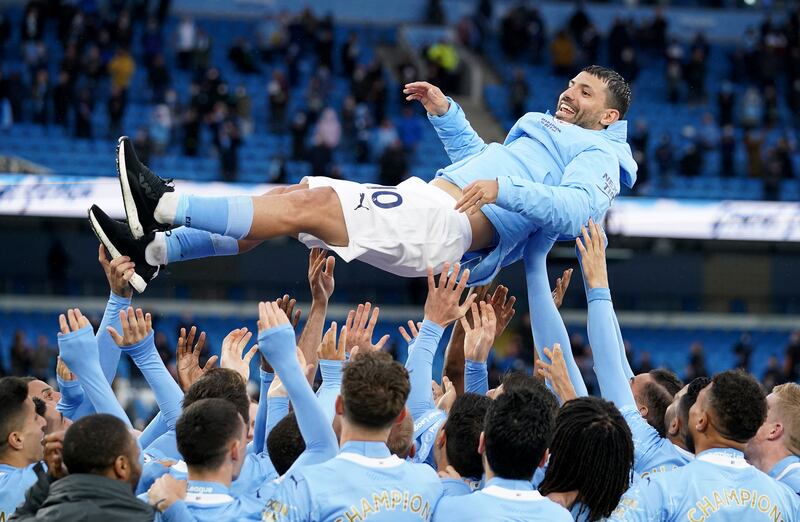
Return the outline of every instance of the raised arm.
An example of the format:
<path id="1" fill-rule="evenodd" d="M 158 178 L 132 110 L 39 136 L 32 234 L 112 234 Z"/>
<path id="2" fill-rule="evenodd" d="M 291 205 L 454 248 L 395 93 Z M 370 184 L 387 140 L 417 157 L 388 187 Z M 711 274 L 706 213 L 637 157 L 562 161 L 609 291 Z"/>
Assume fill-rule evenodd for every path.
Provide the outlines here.
<path id="1" fill-rule="evenodd" d="M 578 396 L 584 396 L 588 394 L 579 369 L 573 357 L 568 333 L 554 301 L 548 279 L 546 257 L 555 240 L 540 231 L 529 239 L 524 252 L 524 257 L 531 323 L 534 342 L 539 359 L 549 364 L 551 360 L 542 352 L 545 346 L 551 347 L 557 344 L 561 345 L 571 381 Z"/>
<path id="2" fill-rule="evenodd" d="M 337 323 L 332 321 L 331 326 L 324 336 L 317 352 L 322 379 L 322 383 L 317 392 L 317 397 L 329 422 L 333 422 L 335 415 L 335 402 L 341 390 L 342 375 L 345 362 L 346 345 L 349 332 L 346 327 L 342 329 L 337 343 Z"/>
<path id="3" fill-rule="evenodd" d="M 308 277 L 312 298 L 311 310 L 307 316 L 306 322 L 297 345 L 301 350 L 308 364 L 312 364 L 315 371 L 310 375 L 315 375 L 317 364 L 317 349 L 322 339 L 328 302 L 334 290 L 335 284 L 334 276 L 335 260 L 334 256 L 328 256 L 326 251 L 319 249 L 311 249 L 309 256 L 309 266 Z"/>
<path id="4" fill-rule="evenodd" d="M 99 261 L 109 282 L 110 296 L 99 327 L 96 334 L 101 368 L 109 383 L 113 382 L 119 362 L 121 352 L 106 329 L 113 326 L 118 331 L 122 329 L 120 324 L 119 313 L 131 305 L 132 291 L 129 281 L 134 273 L 134 265 L 126 255 L 109 261 L 104 246 L 100 243 L 99 250 Z"/>
<path id="5" fill-rule="evenodd" d="M 603 397 L 615 403 L 618 408 L 636 405 L 631 389 L 620 358 L 620 348 L 615 327 L 616 321 L 609 288 L 605 255 L 604 236 L 598 224 L 590 222 L 588 229 L 584 227 L 582 237 L 576 240 L 587 290 L 588 312 L 587 326 L 589 343 L 592 347 L 595 374 Z"/>
<path id="6" fill-rule="evenodd" d="M 488 145 L 481 139 L 468 122 L 463 111 L 459 105 L 450 98 L 445 96 L 439 88 L 427 82 L 414 82 L 405 85 L 404 92 L 408 101 L 416 100 L 421 102 L 428 114 L 429 120 L 433 125 L 452 163 L 462 160 L 479 153 Z"/>
<path id="7" fill-rule="evenodd" d="M 471 312 L 472 326 L 465 316 L 460 319 L 461 328 L 465 331 L 464 344 L 465 363 L 464 380 L 464 392 L 485 395 L 488 391 L 488 382 L 487 359 L 494 341 L 497 322 L 496 315 L 492 306 L 483 301 L 478 304 L 474 302 L 471 306 Z"/>
<path id="8" fill-rule="evenodd" d="M 76 413 L 83 402 L 85 396 L 82 387 L 77 379 L 60 357 L 58 356 L 56 370 L 58 387 L 61 394 L 61 398 L 55 408 L 66 417 L 72 419 L 76 416 Z"/>

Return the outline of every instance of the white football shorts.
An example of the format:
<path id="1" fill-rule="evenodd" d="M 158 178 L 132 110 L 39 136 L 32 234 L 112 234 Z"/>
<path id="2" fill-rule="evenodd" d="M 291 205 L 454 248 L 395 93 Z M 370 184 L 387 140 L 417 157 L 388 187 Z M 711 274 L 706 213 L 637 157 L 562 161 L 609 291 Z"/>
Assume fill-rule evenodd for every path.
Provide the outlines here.
<path id="1" fill-rule="evenodd" d="M 347 262 L 356 259 L 396 275 L 407 277 L 424 277 L 428 266 L 434 266 L 434 273 L 440 273 L 445 262 L 453 263 L 459 261 L 471 245 L 472 237 L 471 227 L 466 214 L 455 211 L 455 200 L 444 191 L 413 176 L 394 187 L 387 187 L 321 177 L 306 177 L 303 181 L 308 183 L 310 188 L 329 186 L 334 189 L 341 203 L 349 239 L 348 246 L 332 246 L 309 234 L 299 234 L 298 239 L 309 248 L 320 247 L 333 251 Z"/>

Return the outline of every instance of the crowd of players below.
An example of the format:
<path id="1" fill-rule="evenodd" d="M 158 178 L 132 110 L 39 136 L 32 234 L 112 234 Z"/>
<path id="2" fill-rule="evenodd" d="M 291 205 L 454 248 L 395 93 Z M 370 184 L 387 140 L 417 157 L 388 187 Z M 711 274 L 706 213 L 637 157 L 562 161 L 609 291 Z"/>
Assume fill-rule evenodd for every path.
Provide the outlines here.
<path id="1" fill-rule="evenodd" d="M 59 316 L 58 392 L 34 377 L 0 378 L 0 520 L 199 520 L 604 520 L 800 520 L 800 384 L 777 385 L 767 397 L 756 380 L 744 371 L 728 371 L 685 384 L 667 369 L 632 375 L 611 301 L 601 229 L 591 223 L 578 243 L 588 305 L 588 336 L 594 352 L 594 368 L 603 398 L 580 396 L 585 388 L 568 347 L 545 347 L 533 375 L 509 372 L 497 389 L 488 389 L 487 359 L 494 343 L 514 314 L 514 301 L 505 287 L 466 289 L 468 270 L 446 266 L 437 282 L 430 272 L 423 321 L 400 328 L 410 345 L 405 368 L 381 349 L 387 338 L 372 342 L 379 311 L 367 303 L 350 312 L 345 324 L 324 329 L 327 306 L 334 289 L 334 258 L 317 249 L 309 255 L 309 280 L 313 301 L 299 339 L 294 333 L 300 317 L 288 296 L 258 305 L 257 344 L 247 348 L 253 333 L 242 327 L 225 337 L 220 355 L 200 366 L 205 334 L 183 330 L 178 342 L 177 383 L 154 347 L 151 315 L 131 307 L 133 264 L 124 256 L 109 262 L 101 246 L 100 259 L 112 291 L 97 333 L 77 308 Z M 135 431 L 110 386 L 122 351 L 129 355 L 153 389 L 160 411 L 144 431 Z M 445 329 L 453 324 L 441 387 L 433 380 L 432 364 Z M 252 357 L 260 356 L 260 400 L 256 404 L 246 395 Z M 559 304 L 567 285 L 559 280 L 552 295 Z M 319 370 L 323 381 L 315 393 L 311 385 Z"/>

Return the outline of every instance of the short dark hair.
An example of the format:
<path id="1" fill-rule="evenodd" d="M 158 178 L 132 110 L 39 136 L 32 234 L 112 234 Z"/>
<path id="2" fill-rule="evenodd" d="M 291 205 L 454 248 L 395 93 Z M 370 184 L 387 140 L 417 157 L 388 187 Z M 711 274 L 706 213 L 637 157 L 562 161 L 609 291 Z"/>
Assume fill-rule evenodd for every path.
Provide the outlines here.
<path id="1" fill-rule="evenodd" d="M 410 390 L 410 384 L 407 370 L 386 352 L 361 353 L 346 365 L 343 372 L 341 391 L 344 409 L 344 415 L 347 420 L 359 426 L 374 429 L 384 429 L 390 426 L 403 410 Z"/>
<path id="2" fill-rule="evenodd" d="M 597 65 L 590 65 L 582 70 L 600 79 L 606 84 L 607 90 L 607 103 L 608 107 L 619 111 L 621 119 L 626 115 L 631 103 L 631 88 L 625 79 L 617 72 L 609 68 Z"/>
<path id="3" fill-rule="evenodd" d="M 25 403 L 28 398 L 27 384 L 22 378 L 14 377 L 5 377 L 0 379 L 0 455 L 6 450 L 9 435 L 13 432 L 21 429 L 24 424 Z"/>
<path id="4" fill-rule="evenodd" d="M 677 405 L 677 410 L 676 414 L 681 421 L 684 443 L 687 449 L 693 453 L 695 450 L 694 441 L 688 428 L 689 418 L 689 411 L 696 401 L 700 391 L 711 383 L 711 379 L 704 376 L 694 378 L 689 384 L 686 393 L 681 397 Z"/>
<path id="5" fill-rule="evenodd" d="M 224 368 L 214 368 L 190 386 L 184 397 L 183 404 L 184 409 L 200 399 L 216 398 L 228 400 L 234 405 L 244 421 L 249 426 L 249 410 L 250 402 L 245 383 L 240 374 L 233 370 Z"/>
<path id="6" fill-rule="evenodd" d="M 609 516 L 618 504 L 623 493 L 628 489 L 632 476 L 634 449 L 631 431 L 621 414 L 612 403 L 596 397 L 581 397 L 564 403 L 556 419 L 552 443 L 550 447 L 550 459 L 543 482 L 539 485 L 539 491 L 544 495 L 554 492 L 578 491 L 577 502 L 581 503 L 592 521 Z"/>
<path id="7" fill-rule="evenodd" d="M 220 398 L 199 399 L 184 409 L 176 424 L 176 430 L 177 448 L 188 466 L 211 470 L 218 468 L 224 460 L 228 444 L 241 436 L 242 421 L 236 407 L 228 400 Z"/>
<path id="8" fill-rule="evenodd" d="M 485 457 L 493 472 L 500 478 L 520 480 L 531 480 L 535 470 L 541 462 L 550 443 L 554 422 L 554 418 L 549 404 L 542 393 L 526 389 L 514 389 L 505 391 L 490 404 L 486 414 L 484 426 L 484 437 Z"/>
<path id="9" fill-rule="evenodd" d="M 473 393 L 465 393 L 457 397 L 450 409 L 447 419 L 444 424 L 444 431 L 447 440 L 446 449 L 447 460 L 462 477 L 479 478 L 483 475 L 482 457 L 478 451 L 479 441 L 487 411 L 492 402 L 488 397 Z"/>
<path id="10" fill-rule="evenodd" d="M 713 409 L 717 429 L 722 436 L 740 443 L 745 443 L 753 437 L 766 419 L 767 411 L 766 396 L 761 386 L 753 376 L 741 370 L 730 370 L 717 374 L 712 378 L 708 405 Z"/>
<path id="11" fill-rule="evenodd" d="M 119 456 L 128 456 L 133 442 L 132 436 L 127 425 L 117 417 L 107 414 L 94 414 L 83 417 L 71 425 L 65 433 L 63 444 L 63 461 L 70 474 L 102 474 L 111 467 Z"/>
<path id="12" fill-rule="evenodd" d="M 268 434 L 266 443 L 269 456 L 274 467 L 279 476 L 284 475 L 306 448 L 305 442 L 299 429 L 294 411 L 290 412 L 277 423 Z"/>
<path id="13" fill-rule="evenodd" d="M 503 390 L 506 391 L 521 389 L 527 389 L 541 395 L 542 399 L 548 402 L 552 411 L 554 418 L 560 407 L 559 401 L 555 394 L 540 380 L 534 377 L 521 372 L 507 372 L 502 379 Z"/>
<path id="14" fill-rule="evenodd" d="M 673 398 L 684 386 L 683 382 L 675 373 L 668 369 L 664 368 L 657 368 L 648 372 L 655 382 L 664 387 Z"/>
<path id="15" fill-rule="evenodd" d="M 665 416 L 667 409 L 672 402 L 673 397 L 669 393 L 666 388 L 655 382 L 648 382 L 642 387 L 642 391 L 639 398 L 647 408 L 648 412 L 646 416 L 646 420 L 658 433 L 662 438 L 666 436 L 667 430 Z"/>

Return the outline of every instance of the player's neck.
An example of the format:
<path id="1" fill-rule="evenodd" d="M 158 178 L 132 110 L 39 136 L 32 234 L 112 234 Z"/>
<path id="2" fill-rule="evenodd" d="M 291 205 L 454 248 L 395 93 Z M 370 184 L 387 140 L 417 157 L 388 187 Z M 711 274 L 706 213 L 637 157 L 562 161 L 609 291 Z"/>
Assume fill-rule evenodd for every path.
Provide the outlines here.
<path id="1" fill-rule="evenodd" d="M 690 451 L 689 450 L 684 441 L 682 437 L 677 434 L 673 435 L 674 434 L 668 434 L 667 439 L 674 445 L 686 451 Z"/>
<path id="2" fill-rule="evenodd" d="M 553 492 L 546 495 L 548 499 L 560 505 L 566 509 L 570 510 L 576 501 L 578 494 L 578 490 L 563 492 Z"/>
<path id="3" fill-rule="evenodd" d="M 230 465 L 224 464 L 216 469 L 200 469 L 192 467 L 188 467 L 188 480 L 192 481 L 209 482 L 222 484 L 227 487 L 230 487 L 232 480 L 232 471 Z"/>
<path id="4" fill-rule="evenodd" d="M 381 442 L 386 444 L 390 433 L 390 428 L 380 430 L 366 429 L 352 424 L 342 417 L 340 440 L 340 447 L 344 446 L 346 442 Z"/>
<path id="5" fill-rule="evenodd" d="M 748 459 L 752 465 L 765 473 L 767 473 L 773 469 L 777 463 L 792 454 L 783 444 L 778 441 L 768 441 L 762 449 L 759 456 L 753 459 Z"/>
<path id="6" fill-rule="evenodd" d="M 31 461 L 25 457 L 24 452 L 20 451 L 6 451 L 0 458 L 0 465 L 5 465 L 17 468 L 23 468 L 29 466 L 37 461 Z"/>
<path id="7" fill-rule="evenodd" d="M 700 435 L 695 438 L 695 454 L 700 454 L 701 452 L 713 449 L 733 449 L 744 452 L 745 444 L 725 438 L 714 430 L 709 430 L 709 431 Z"/>

